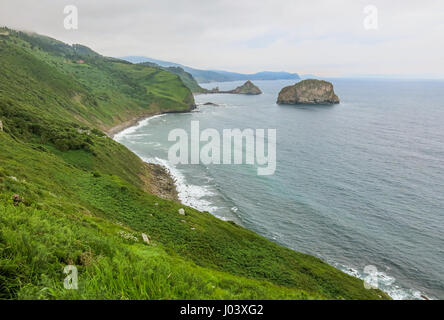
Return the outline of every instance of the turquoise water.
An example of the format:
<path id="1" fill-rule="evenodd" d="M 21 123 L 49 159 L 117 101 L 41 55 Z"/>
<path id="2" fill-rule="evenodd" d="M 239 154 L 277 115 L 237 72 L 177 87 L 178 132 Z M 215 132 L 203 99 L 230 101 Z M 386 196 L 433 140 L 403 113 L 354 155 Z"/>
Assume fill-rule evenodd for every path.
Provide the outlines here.
<path id="1" fill-rule="evenodd" d="M 195 96 L 199 109 L 193 113 L 165 115 L 146 120 L 116 136 L 116 140 L 124 144 L 145 160 L 165 164 L 176 178 L 181 200 L 187 204 L 225 219 L 231 219 L 287 247 L 314 255 L 349 273 L 362 278 L 368 276 L 363 269 L 370 265 L 377 267 L 378 286 L 397 299 L 419 298 L 423 295 L 432 298 L 444 298 L 444 102 L 444 81 L 392 81 L 331 79 L 342 104 L 331 106 L 280 106 L 275 103 L 279 89 L 292 83 L 288 81 L 256 81 L 265 94 L 258 96 L 248 96 L 220 94 Z M 277 131 L 277 169 L 273 176 L 258 176 L 255 167 L 248 165 L 181 165 L 173 166 L 168 163 L 168 148 L 175 142 L 168 142 L 168 133 L 175 128 L 189 129 L 191 120 L 199 120 L 201 129 L 214 128 L 218 130 L 238 128 L 266 129 L 274 127 Z M 238 86 L 241 82 L 206 84 L 209 88 L 217 86 L 224 90 Z M 202 106 L 207 102 L 214 102 L 221 106 Z"/>

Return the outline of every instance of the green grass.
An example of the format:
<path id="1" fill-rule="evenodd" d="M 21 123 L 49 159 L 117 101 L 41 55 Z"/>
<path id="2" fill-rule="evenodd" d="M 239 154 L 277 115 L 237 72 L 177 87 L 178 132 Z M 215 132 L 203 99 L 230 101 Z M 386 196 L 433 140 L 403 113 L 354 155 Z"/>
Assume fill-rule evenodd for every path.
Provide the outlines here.
<path id="1" fill-rule="evenodd" d="M 179 67 L 162 67 L 154 63 L 148 62 L 144 62 L 146 63 L 141 63 L 140 65 L 156 67 L 160 68 L 173 74 L 174 74 L 178 75 L 186 87 L 192 91 L 194 93 L 204 93 L 208 92 L 208 90 L 201 87 L 198 83 L 193 77 L 190 73 L 186 72 L 183 68 Z"/>
<path id="2" fill-rule="evenodd" d="M 280 287 L 263 281 L 251 280 L 200 267 L 179 257 L 168 254 L 160 244 L 148 245 L 142 242 L 140 236 L 132 230 L 100 219 L 83 215 L 68 215 L 29 208 L 0 205 L 1 241 L 9 245 L 1 247 L 0 297 L 7 298 L 14 297 L 20 299 L 179 299 L 245 299 L 268 298 L 309 298 L 307 292 Z M 63 286 L 64 276 L 63 269 L 66 264 L 75 264 L 79 272 L 79 290 L 66 290 Z M 138 241 L 126 240 L 118 232 L 130 233 L 138 237 Z"/>
<path id="3" fill-rule="evenodd" d="M 108 138 L 99 130 L 117 124 L 131 116 L 161 111 L 174 112 L 188 110 L 192 101 L 191 93 L 177 76 L 156 68 L 130 64 L 103 57 L 84 47 L 71 47 L 45 37 L 11 32 L 11 36 L 0 38 L 0 118 L 5 129 L 0 134 L 0 298 L 5 299 L 387 299 L 387 295 L 378 290 L 365 290 L 362 281 L 345 274 L 314 257 L 285 248 L 233 223 L 222 221 L 205 212 L 199 212 L 175 202 L 164 200 L 146 192 L 150 174 L 140 159 L 123 146 Z M 79 290 L 66 290 L 63 286 L 63 267 L 70 263 L 79 268 Z M 152 239 L 151 246 L 142 242 L 141 233 L 147 233 Z M 122 231 L 138 240 L 128 240 L 121 236 Z M 186 216 L 178 215 L 178 208 L 185 208 Z M 13 202 L 15 193 L 24 201 Z M 82 59 L 85 63 L 79 64 L 72 62 Z"/>

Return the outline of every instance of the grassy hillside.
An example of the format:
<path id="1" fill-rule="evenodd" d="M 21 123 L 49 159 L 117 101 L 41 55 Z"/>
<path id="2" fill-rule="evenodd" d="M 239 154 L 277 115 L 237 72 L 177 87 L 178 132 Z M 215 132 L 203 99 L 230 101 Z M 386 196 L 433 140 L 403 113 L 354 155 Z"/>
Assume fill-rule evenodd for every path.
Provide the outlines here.
<path id="1" fill-rule="evenodd" d="M 64 119 L 73 117 L 82 123 L 91 124 L 99 128 L 105 129 L 142 113 L 172 112 L 189 110 L 194 104 L 193 96 L 178 76 L 164 71 L 158 68 L 130 64 L 124 61 L 103 57 L 89 49 L 80 45 L 70 46 L 46 37 L 16 32 L 9 30 L 9 36 L 0 36 L 0 47 L 1 59 L 0 90 L 17 103 L 32 104 L 40 103 L 42 108 L 60 118 Z"/>
<path id="2" fill-rule="evenodd" d="M 193 77 L 190 73 L 186 72 L 183 68 L 176 66 L 166 67 L 162 67 L 154 63 L 150 62 L 144 62 L 146 63 L 141 63 L 142 65 L 161 68 L 164 70 L 174 74 L 178 75 L 184 84 L 194 93 L 204 93 L 208 91 L 208 90 L 201 87 Z"/>
<path id="3" fill-rule="evenodd" d="M 0 29 L 0 33 L 9 32 L 7 36 L 0 36 L 0 119 L 3 125 L 0 140 L 0 298 L 5 299 L 347 299 L 386 299 L 387 295 L 377 290 L 365 290 L 362 281 L 347 275 L 316 258 L 287 249 L 233 223 L 221 221 L 208 213 L 199 212 L 175 202 L 161 199 L 147 192 L 153 180 L 151 173 L 140 159 L 123 146 L 109 138 L 101 131 L 135 116 L 159 112 L 188 111 L 193 102 L 190 92 L 177 76 L 157 68 L 131 64 L 103 57 L 82 46 L 69 46 L 48 38 Z M 63 286 L 63 268 L 70 263 L 79 268 L 79 290 L 66 290 Z M 142 241 L 142 232 L 150 236 L 150 245 Z M 185 208 L 186 216 L 178 214 L 179 208 Z"/>

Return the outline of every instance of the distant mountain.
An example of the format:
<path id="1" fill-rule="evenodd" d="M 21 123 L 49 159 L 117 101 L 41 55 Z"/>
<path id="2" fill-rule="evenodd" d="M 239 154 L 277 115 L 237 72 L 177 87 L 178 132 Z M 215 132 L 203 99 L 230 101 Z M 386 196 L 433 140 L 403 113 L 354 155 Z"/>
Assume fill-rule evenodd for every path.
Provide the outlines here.
<path id="1" fill-rule="evenodd" d="M 312 74 L 304 74 L 300 76 L 302 80 L 303 79 L 319 79 L 321 78 L 317 76 Z"/>
<path id="2" fill-rule="evenodd" d="M 205 70 L 197 69 L 171 62 L 139 56 L 128 56 L 120 58 L 133 63 L 139 63 L 148 62 L 155 63 L 163 67 L 180 67 L 193 76 L 196 81 L 200 83 L 217 82 L 234 81 L 249 80 L 253 81 L 258 80 L 296 80 L 300 79 L 299 75 L 295 73 L 281 72 L 269 72 L 271 71 L 260 72 L 253 74 L 246 74 L 230 72 L 219 70 Z"/>
<path id="3" fill-rule="evenodd" d="M 164 67 L 177 66 L 183 67 L 182 65 L 175 63 L 149 58 L 141 56 L 125 56 L 127 57 L 122 57 L 119 59 L 125 60 L 132 63 L 137 64 L 141 63 L 150 62 Z"/>

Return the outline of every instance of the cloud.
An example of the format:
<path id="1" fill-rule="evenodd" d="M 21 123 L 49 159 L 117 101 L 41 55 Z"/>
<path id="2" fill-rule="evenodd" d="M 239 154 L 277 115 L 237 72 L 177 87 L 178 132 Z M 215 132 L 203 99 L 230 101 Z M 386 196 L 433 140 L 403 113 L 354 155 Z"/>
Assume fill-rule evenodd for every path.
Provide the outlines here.
<path id="1" fill-rule="evenodd" d="M 302 73 L 315 73 L 328 76 L 347 74 L 428 74 L 432 76 L 444 76 L 444 43 L 441 38 L 444 33 L 444 3 L 440 0 L 417 1 L 347 0 L 315 0 L 307 1 L 285 0 L 211 0 L 173 0 L 155 1 L 133 0 L 120 1 L 112 0 L 62 0 L 58 1 L 48 0 L 2 0 L 0 4 L 0 24 L 15 28 L 35 31 L 71 43 L 82 43 L 105 55 L 111 56 L 140 55 L 177 62 L 196 67 L 247 72 L 263 70 L 283 70 Z M 69 30 L 63 28 L 63 7 L 69 4 L 75 4 L 79 10 L 79 30 Z M 364 8 L 370 4 L 377 7 L 379 26 L 378 30 L 365 30 L 363 23 L 365 17 Z"/>

